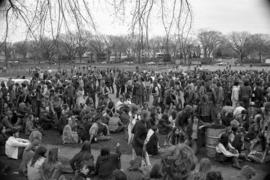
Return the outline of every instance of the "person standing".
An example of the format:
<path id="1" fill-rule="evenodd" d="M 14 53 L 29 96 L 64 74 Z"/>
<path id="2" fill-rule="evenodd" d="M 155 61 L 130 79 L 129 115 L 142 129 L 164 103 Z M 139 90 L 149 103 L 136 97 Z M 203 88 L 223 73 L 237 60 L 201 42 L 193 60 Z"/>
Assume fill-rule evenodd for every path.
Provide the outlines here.
<path id="1" fill-rule="evenodd" d="M 72 84 L 73 83 L 69 83 L 69 84 L 65 90 L 64 94 L 67 99 L 66 99 L 67 101 L 68 106 L 69 104 L 69 109 L 72 109 L 74 105 L 74 101 L 75 89 Z"/>
<path id="2" fill-rule="evenodd" d="M 147 136 L 148 128 L 147 124 L 148 120 L 150 117 L 149 112 L 145 111 L 142 112 L 141 120 L 137 121 L 132 131 L 132 132 L 134 135 L 133 139 L 132 146 L 137 156 L 145 157 L 144 156 L 143 148 L 145 140 Z"/>
<path id="3" fill-rule="evenodd" d="M 160 99 L 160 89 L 158 85 L 157 81 L 154 81 L 152 90 L 153 102 L 153 106 L 158 106 Z"/>
<path id="4" fill-rule="evenodd" d="M 239 94 L 240 88 L 238 80 L 237 82 L 236 80 L 232 88 L 232 92 L 231 99 L 233 108 L 234 107 L 236 107 L 239 102 Z"/>
<path id="5" fill-rule="evenodd" d="M 96 107 L 96 87 L 94 81 L 92 81 L 89 83 L 88 92 L 89 97 L 91 97 L 93 101 L 94 107 Z"/>
<path id="6" fill-rule="evenodd" d="M 244 107 L 244 108 L 248 109 L 249 108 L 249 104 L 251 99 L 252 94 L 252 90 L 250 86 L 249 87 L 249 82 L 246 80 L 244 83 L 244 87 L 243 85 L 240 89 L 239 95 L 239 99 L 242 103 L 243 101 Z"/>
<path id="7" fill-rule="evenodd" d="M 257 108 L 261 108 L 263 106 L 264 100 L 264 91 L 262 87 L 261 82 L 258 80 L 256 83 L 256 85 L 253 91 L 253 97 L 255 104 Z"/>

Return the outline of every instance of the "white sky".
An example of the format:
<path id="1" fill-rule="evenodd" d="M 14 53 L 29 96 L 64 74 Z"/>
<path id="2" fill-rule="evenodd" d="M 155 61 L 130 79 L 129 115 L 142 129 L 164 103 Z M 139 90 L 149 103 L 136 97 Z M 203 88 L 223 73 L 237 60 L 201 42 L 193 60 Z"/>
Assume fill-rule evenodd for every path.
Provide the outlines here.
<path id="1" fill-rule="evenodd" d="M 220 31 L 226 34 L 233 31 L 247 31 L 253 33 L 261 33 L 270 34 L 270 8 L 265 4 L 265 0 L 190 0 L 193 12 L 193 24 L 192 31 L 194 35 L 201 29 L 208 29 Z M 103 34 L 111 34 L 115 35 L 128 33 L 128 28 L 126 24 L 121 21 L 117 20 L 113 14 L 112 8 L 108 5 L 100 4 L 96 3 L 96 8 L 91 9 L 99 32 Z M 17 41 L 24 40 L 25 36 L 25 27 L 18 24 L 12 28 L 10 34 L 9 41 Z M 150 32 L 151 36 L 163 35 L 164 31 L 161 23 L 153 22 L 151 25 Z M 1 40 L 3 34 L 4 28 L 0 19 L 0 34 Z M 158 10 L 152 12 L 158 14 Z"/>

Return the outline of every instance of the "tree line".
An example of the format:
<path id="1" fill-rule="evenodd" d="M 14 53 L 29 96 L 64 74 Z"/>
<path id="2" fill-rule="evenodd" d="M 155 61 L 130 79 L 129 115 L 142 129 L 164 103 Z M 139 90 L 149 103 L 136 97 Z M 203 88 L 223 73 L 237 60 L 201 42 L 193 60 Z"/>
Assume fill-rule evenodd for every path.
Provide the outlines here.
<path id="1" fill-rule="evenodd" d="M 233 32 L 229 34 L 222 34 L 221 32 L 209 30 L 201 30 L 196 36 L 187 38 L 184 43 L 180 42 L 176 35 L 172 36 L 168 41 L 168 37 L 154 37 L 149 39 L 148 43 L 144 45 L 140 52 L 138 50 L 141 46 L 134 36 L 119 36 L 105 35 L 101 36 L 91 34 L 90 32 L 85 30 L 80 32 L 80 34 L 76 32 L 72 33 L 60 34 L 57 39 L 52 39 L 48 37 L 42 36 L 38 40 L 24 41 L 13 43 L 7 43 L 8 50 L 7 59 L 16 59 L 16 57 L 23 59 L 31 58 L 37 60 L 47 60 L 50 62 L 57 60 L 62 60 L 67 62 L 77 58 L 81 59 L 86 56 L 102 54 L 106 54 L 109 61 L 109 56 L 121 57 L 121 55 L 137 58 L 141 56 L 145 59 L 152 59 L 159 52 L 168 53 L 175 59 L 184 59 L 187 61 L 193 58 L 213 59 L 218 58 L 238 58 L 240 62 L 244 62 L 249 59 L 262 62 L 263 59 L 270 56 L 270 35 L 264 34 L 253 34 L 246 32 Z"/>

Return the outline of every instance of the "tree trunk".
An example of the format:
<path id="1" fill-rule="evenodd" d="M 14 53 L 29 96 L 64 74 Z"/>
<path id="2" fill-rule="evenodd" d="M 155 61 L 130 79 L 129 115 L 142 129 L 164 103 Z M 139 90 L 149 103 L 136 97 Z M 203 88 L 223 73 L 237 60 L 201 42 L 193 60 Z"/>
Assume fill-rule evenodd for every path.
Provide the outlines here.
<path id="1" fill-rule="evenodd" d="M 204 58 L 207 58 L 207 48 L 204 48 Z"/>
<path id="2" fill-rule="evenodd" d="M 7 44 L 5 40 L 5 64 L 7 70 L 8 68 L 8 57 Z"/>
<path id="3" fill-rule="evenodd" d="M 110 60 L 110 52 L 108 48 L 107 50 L 107 60 L 108 64 Z"/>
<path id="4" fill-rule="evenodd" d="M 121 56 L 122 55 L 120 50 L 119 58 L 119 62 L 121 62 L 122 61 Z"/>
<path id="5" fill-rule="evenodd" d="M 169 38 L 167 34 L 166 43 L 166 54 L 169 54 Z"/>
<path id="6" fill-rule="evenodd" d="M 243 61 L 243 54 L 244 53 L 240 52 L 240 60 L 241 64 Z"/>
<path id="7" fill-rule="evenodd" d="M 262 54 L 260 50 L 259 52 L 259 58 L 261 64 L 262 62 Z"/>

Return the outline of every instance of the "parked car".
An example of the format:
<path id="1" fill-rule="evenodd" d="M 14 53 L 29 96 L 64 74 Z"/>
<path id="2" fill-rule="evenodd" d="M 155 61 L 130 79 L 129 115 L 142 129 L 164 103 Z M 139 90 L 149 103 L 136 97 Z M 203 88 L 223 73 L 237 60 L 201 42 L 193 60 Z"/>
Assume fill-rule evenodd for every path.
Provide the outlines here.
<path id="1" fill-rule="evenodd" d="M 153 62 L 147 62 L 146 65 L 155 65 L 157 63 Z"/>
<path id="2" fill-rule="evenodd" d="M 221 62 L 216 64 L 219 66 L 226 66 L 227 64 L 223 62 Z"/>
<path id="3" fill-rule="evenodd" d="M 134 62 L 132 61 L 126 61 L 125 64 L 134 64 Z"/>
<path id="4" fill-rule="evenodd" d="M 108 64 L 106 63 L 108 62 L 105 61 L 101 62 L 101 64 Z"/>

